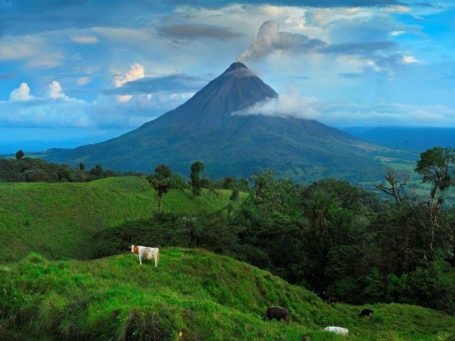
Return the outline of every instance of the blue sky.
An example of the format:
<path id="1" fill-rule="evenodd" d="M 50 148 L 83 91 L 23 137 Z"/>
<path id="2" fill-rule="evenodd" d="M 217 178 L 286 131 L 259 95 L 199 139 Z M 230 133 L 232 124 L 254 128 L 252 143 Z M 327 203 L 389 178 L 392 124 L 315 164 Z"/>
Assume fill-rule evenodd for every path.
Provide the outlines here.
<path id="1" fill-rule="evenodd" d="M 262 2 L 150 0 L 130 1 L 60 1 L 54 0 L 28 1 L 0 0 L 0 152 L 17 148 L 26 141 L 41 141 L 38 147 L 73 146 L 77 144 L 98 141 L 135 128 L 184 102 L 207 82 L 222 72 L 234 61 L 241 60 L 279 93 L 281 97 L 272 103 L 261 103 L 250 111 L 273 115 L 313 118 L 334 126 L 455 126 L 455 5 L 453 1 L 335 0 L 268 1 Z"/>

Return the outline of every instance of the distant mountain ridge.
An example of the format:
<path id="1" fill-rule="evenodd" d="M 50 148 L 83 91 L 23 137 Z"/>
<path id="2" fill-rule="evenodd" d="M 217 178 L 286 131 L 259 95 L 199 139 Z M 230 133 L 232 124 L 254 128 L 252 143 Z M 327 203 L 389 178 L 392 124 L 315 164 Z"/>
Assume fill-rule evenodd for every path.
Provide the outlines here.
<path id="1" fill-rule="evenodd" d="M 332 128 L 314 120 L 253 115 L 245 116 L 231 114 L 245 109 L 256 103 L 279 96 L 276 92 L 243 64 L 238 62 L 233 64 L 218 77 L 211 81 L 184 104 L 135 130 L 105 142 L 81 147 L 70 150 L 50 152 L 44 157 L 49 160 L 74 164 L 82 161 L 89 166 L 97 164 L 117 170 L 125 170 L 149 172 L 159 163 L 168 163 L 174 170 L 187 175 L 191 161 L 200 160 L 206 164 L 207 175 L 212 177 L 235 176 L 248 176 L 264 168 L 270 168 L 280 175 L 299 181 L 309 181 L 329 176 L 354 180 L 370 179 L 382 176 L 382 166 L 373 157 L 371 151 L 376 148 L 340 130 Z"/>
<path id="2" fill-rule="evenodd" d="M 451 147 L 455 147 L 455 128 L 440 128 L 418 127 L 377 127 L 373 128 L 355 127 L 344 128 L 345 131 L 366 141 L 394 148 L 407 149 L 422 151 L 435 146 Z"/>

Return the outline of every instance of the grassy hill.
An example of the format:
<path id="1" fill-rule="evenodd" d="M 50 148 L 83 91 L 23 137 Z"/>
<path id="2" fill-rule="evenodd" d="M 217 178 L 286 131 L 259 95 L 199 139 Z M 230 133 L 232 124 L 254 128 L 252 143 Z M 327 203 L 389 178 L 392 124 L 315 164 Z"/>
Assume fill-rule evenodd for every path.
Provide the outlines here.
<path id="1" fill-rule="evenodd" d="M 2 242 L 0 246 L 0 262 L 20 259 L 33 250 L 51 258 L 66 258 L 87 259 L 91 257 L 91 238 L 93 234 L 108 227 L 117 225 L 127 221 L 149 217 L 157 207 L 157 197 L 145 178 L 138 177 L 116 177 L 85 183 L 0 183 L 0 233 Z M 203 208 L 210 210 L 222 209 L 227 202 L 231 191 L 217 191 L 218 195 L 204 190 L 200 198 L 192 199 L 190 192 L 172 190 L 164 197 L 164 209 L 176 212 L 194 212 Z"/>
<path id="2" fill-rule="evenodd" d="M 442 340 L 455 333 L 455 318 L 420 307 L 394 304 L 368 306 L 376 311 L 373 320 L 359 318 L 358 313 L 361 308 L 342 304 L 327 305 L 316 296 L 302 287 L 291 285 L 278 277 L 242 262 L 201 250 L 170 248 L 162 251 L 160 267 L 154 268 L 149 262 L 140 267 L 133 254 L 124 254 L 107 258 L 88 261 L 49 261 L 37 254 L 32 254 L 18 263 L 0 267 L 0 330 L 0 336 L 11 339 L 27 337 L 34 340 L 47 339 L 159 340 L 244 340 L 248 339 L 301 340 L 302 336 L 309 335 L 312 340 L 338 340 L 347 339 L 322 332 L 323 326 L 336 325 L 350 328 L 350 340 Z M 287 306 L 293 318 L 288 325 L 282 322 L 267 322 L 260 319 L 266 307 L 275 304 Z"/>

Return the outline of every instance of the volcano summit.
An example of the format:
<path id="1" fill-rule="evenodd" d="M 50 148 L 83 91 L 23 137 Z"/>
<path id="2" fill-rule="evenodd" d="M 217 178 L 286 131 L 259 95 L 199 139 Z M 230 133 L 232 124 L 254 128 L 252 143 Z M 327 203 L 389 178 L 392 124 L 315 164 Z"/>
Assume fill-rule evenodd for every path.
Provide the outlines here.
<path id="1" fill-rule="evenodd" d="M 89 166 L 99 165 L 116 170 L 151 172 L 157 164 L 166 163 L 174 170 L 187 175 L 190 164 L 197 159 L 206 165 L 206 173 L 211 177 L 236 176 L 250 176 L 256 171 L 266 168 L 274 170 L 277 174 L 299 181 L 308 181 L 326 177 L 334 177 L 354 180 L 371 179 L 382 174 L 381 166 L 373 157 L 370 152 L 372 146 L 348 134 L 314 120 L 258 115 L 232 115 L 258 103 L 279 96 L 276 92 L 243 64 L 236 61 L 219 76 L 210 82 L 185 103 L 178 107 L 126 134 L 102 143 L 84 146 L 70 150 L 57 150 L 46 154 L 48 160 L 73 164 L 82 162 Z"/>

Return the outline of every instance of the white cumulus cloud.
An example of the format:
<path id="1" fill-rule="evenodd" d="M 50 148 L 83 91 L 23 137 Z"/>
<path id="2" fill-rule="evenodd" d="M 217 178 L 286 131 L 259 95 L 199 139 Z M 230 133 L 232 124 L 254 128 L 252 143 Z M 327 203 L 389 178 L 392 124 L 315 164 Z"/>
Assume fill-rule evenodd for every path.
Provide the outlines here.
<path id="1" fill-rule="evenodd" d="M 30 88 L 27 83 L 23 82 L 22 82 L 19 87 L 15 89 L 10 93 L 10 97 L 9 97 L 11 101 L 26 101 L 34 98 L 30 94 Z"/>
<path id="2" fill-rule="evenodd" d="M 301 97 L 297 91 L 291 91 L 290 93 L 281 95 L 277 98 L 269 99 L 254 105 L 240 112 L 233 113 L 233 115 L 259 115 L 281 117 L 290 117 L 302 119 L 315 119 L 327 124 L 337 126 L 436 126 L 455 126 L 455 109 L 441 105 L 428 105 L 422 106 L 397 103 L 383 103 L 361 104 L 349 102 L 344 102 L 322 101 L 314 97 Z"/>
<path id="3" fill-rule="evenodd" d="M 137 63 L 135 63 L 131 65 L 130 69 L 126 74 L 122 75 L 117 75 L 114 79 L 114 83 L 117 88 L 122 87 L 125 83 L 143 78 L 144 78 L 145 74 L 144 68 L 141 64 Z M 116 99 L 120 102 L 125 102 L 129 101 L 132 97 L 131 95 L 118 95 Z"/>
<path id="4" fill-rule="evenodd" d="M 291 90 L 289 93 L 280 95 L 276 98 L 268 99 L 262 102 L 257 103 L 243 111 L 234 113 L 234 115 L 262 115 L 267 116 L 290 117 L 310 119 L 314 119 L 319 116 L 319 112 L 317 108 L 319 101 L 314 97 L 308 97 L 300 96 L 296 90 Z"/>
<path id="5" fill-rule="evenodd" d="M 412 64 L 417 63 L 420 61 L 417 58 L 411 55 L 406 55 L 402 57 L 401 61 L 405 64 Z"/>
<path id="6" fill-rule="evenodd" d="M 54 99 L 63 98 L 67 98 L 67 97 L 63 92 L 60 83 L 54 80 L 49 85 L 48 94 L 49 98 Z"/>

